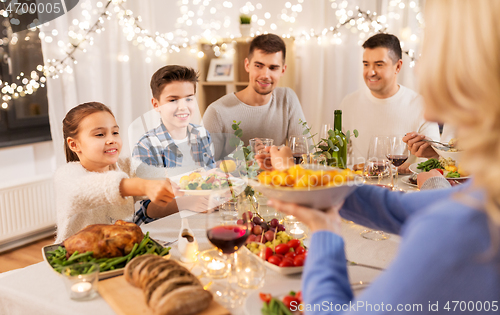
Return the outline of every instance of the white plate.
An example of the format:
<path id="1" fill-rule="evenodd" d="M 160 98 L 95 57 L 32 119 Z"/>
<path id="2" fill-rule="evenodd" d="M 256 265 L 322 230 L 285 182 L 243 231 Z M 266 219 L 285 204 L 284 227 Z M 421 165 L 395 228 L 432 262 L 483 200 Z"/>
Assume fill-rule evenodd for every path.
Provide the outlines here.
<path id="1" fill-rule="evenodd" d="M 228 187 L 220 189 L 198 190 L 185 190 L 183 189 L 178 191 L 182 191 L 185 195 L 200 196 L 209 196 L 213 194 L 219 195 L 223 195 L 230 192 L 232 190 Z M 246 182 L 244 179 L 231 177 L 229 179 L 233 184 L 232 188 L 235 195 L 238 195 L 242 193 L 246 187 Z"/>
<path id="2" fill-rule="evenodd" d="M 64 247 L 63 244 L 55 244 L 51 245 L 43 246 L 42 251 L 42 255 L 44 260 L 47 264 L 56 274 L 61 275 L 61 274 L 54 270 L 48 261 L 47 254 L 47 252 L 56 250 L 59 246 Z M 99 280 L 101 280 L 109 278 L 123 274 L 125 267 L 117 269 L 101 272 L 99 272 Z M 171 255 L 171 254 L 170 250 L 167 255 L 163 256 L 164 259 L 170 259 Z M 157 246 L 161 246 L 162 248 L 166 248 L 160 244 L 155 240 L 153 240 Z"/>
<path id="3" fill-rule="evenodd" d="M 416 184 L 411 183 L 409 180 L 409 176 L 404 176 L 406 177 L 402 177 L 401 180 L 403 183 L 409 186 L 415 187 L 418 188 L 418 185 Z"/>
<path id="4" fill-rule="evenodd" d="M 245 301 L 244 310 L 246 315 L 256 315 L 261 314 L 261 309 L 264 302 L 262 302 L 259 296 L 259 293 L 268 293 L 272 295 L 272 296 L 281 300 L 285 296 L 291 291 L 295 291 L 296 292 L 301 291 L 301 279 L 283 279 L 278 282 L 269 285 L 265 284 L 263 288 L 255 290 L 249 294 Z"/>
<path id="5" fill-rule="evenodd" d="M 282 187 L 278 187 L 265 185 L 255 180 L 248 179 L 248 185 L 265 196 L 269 198 L 277 199 L 282 201 L 294 203 L 307 207 L 317 209 L 327 209 L 332 206 L 340 203 L 354 191 L 357 187 L 362 185 L 363 180 L 361 176 L 359 176 L 353 181 L 341 186 L 324 186 L 308 188 Z M 336 168 L 317 165 L 304 165 L 304 169 L 319 170 L 336 170 Z"/>
<path id="6" fill-rule="evenodd" d="M 266 267 L 272 270 L 281 274 L 282 275 L 287 275 L 298 274 L 303 272 L 303 266 L 295 267 L 280 267 L 276 265 L 270 263 L 262 259 L 263 262 Z M 250 254 L 255 255 L 255 254 L 250 251 L 245 245 L 244 247 Z"/>
<path id="7" fill-rule="evenodd" d="M 417 162 L 418 163 L 414 163 L 409 166 L 409 170 L 414 173 L 418 173 L 417 174 L 422 172 L 423 171 L 417 168 L 417 167 L 419 163 Z"/>
<path id="8" fill-rule="evenodd" d="M 417 167 L 419 163 L 414 163 L 409 166 L 410 171 L 417 174 L 422 172 L 422 170 L 417 168 Z M 443 169 L 446 180 L 447 179 L 453 179 L 457 180 L 468 179 L 471 177 L 469 176 L 465 177 L 453 178 L 446 177 L 447 171 Z"/>

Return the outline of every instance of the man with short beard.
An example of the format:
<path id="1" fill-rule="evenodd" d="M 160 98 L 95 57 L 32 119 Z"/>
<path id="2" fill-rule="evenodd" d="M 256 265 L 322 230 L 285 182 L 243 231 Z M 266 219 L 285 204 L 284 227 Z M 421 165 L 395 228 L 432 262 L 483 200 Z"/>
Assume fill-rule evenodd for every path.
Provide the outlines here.
<path id="1" fill-rule="evenodd" d="M 351 137 L 352 148 L 351 153 L 352 159 L 350 164 L 363 163 L 366 158 L 371 137 L 375 135 L 398 135 L 403 136 L 407 133 L 414 131 L 434 140 L 440 140 L 438 123 L 426 121 L 423 116 L 423 100 L 419 94 L 397 83 L 397 77 L 402 67 L 402 52 L 399 40 L 396 36 L 389 34 L 376 34 L 368 39 L 363 45 L 364 50 L 363 57 L 363 76 L 366 86 L 347 96 L 342 101 L 340 107 L 343 113 L 343 129 L 348 130 L 358 129 L 359 134 L 358 138 Z M 410 158 L 404 165 L 408 165 L 414 162 L 416 158 Z"/>
<path id="2" fill-rule="evenodd" d="M 226 95 L 211 104 L 206 110 L 203 118 L 204 126 L 212 135 L 215 146 L 215 159 L 218 160 L 230 153 L 235 149 L 223 135 L 234 134 L 232 127 L 233 121 L 241 121 L 240 127 L 243 132 L 242 139 L 246 146 L 251 138 L 273 138 L 275 145 L 285 144 L 289 136 L 303 134 L 303 128 L 298 121 L 305 119 L 300 103 L 294 91 L 289 88 L 277 87 L 279 81 L 286 69 L 285 59 L 286 51 L 286 46 L 284 42 L 279 36 L 272 34 L 266 34 L 255 37 L 251 42 L 248 56 L 244 61 L 245 69 L 249 74 L 249 84 L 244 90 Z"/>

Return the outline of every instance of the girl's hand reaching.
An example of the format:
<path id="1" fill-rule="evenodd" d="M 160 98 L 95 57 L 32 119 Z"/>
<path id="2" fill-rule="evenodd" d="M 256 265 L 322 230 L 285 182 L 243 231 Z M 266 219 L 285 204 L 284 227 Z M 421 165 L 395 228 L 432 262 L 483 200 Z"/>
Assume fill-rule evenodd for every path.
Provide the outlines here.
<path id="1" fill-rule="evenodd" d="M 203 213 L 208 211 L 215 207 L 215 205 L 211 205 L 210 200 L 208 196 L 183 196 L 176 199 L 176 202 L 179 210 L 188 210 L 196 212 Z"/>
<path id="2" fill-rule="evenodd" d="M 170 202 L 177 196 L 182 196 L 185 194 L 179 191 L 179 187 L 168 179 L 164 180 L 149 180 L 138 178 L 125 178 L 120 183 L 120 191 L 122 196 L 146 196 L 155 204 L 162 207 L 166 206 Z"/>
<path id="3" fill-rule="evenodd" d="M 170 202 L 177 196 L 182 196 L 183 192 L 179 192 L 179 187 L 168 179 L 165 180 L 146 180 L 144 187 L 144 193 L 151 201 L 159 206 L 166 206 Z"/>

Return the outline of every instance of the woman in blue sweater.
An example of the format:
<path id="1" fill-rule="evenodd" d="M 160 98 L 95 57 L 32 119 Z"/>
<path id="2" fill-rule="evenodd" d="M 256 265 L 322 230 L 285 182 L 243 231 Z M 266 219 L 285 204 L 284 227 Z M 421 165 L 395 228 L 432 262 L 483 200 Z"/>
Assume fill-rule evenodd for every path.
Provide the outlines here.
<path id="1" fill-rule="evenodd" d="M 426 30 L 419 70 L 421 92 L 425 100 L 425 115 L 427 120 L 444 122 L 456 127 L 461 147 L 465 148 L 461 164 L 474 175 L 474 180 L 460 187 L 403 194 L 372 186 L 361 186 L 341 205 L 324 212 L 274 200 L 269 203 L 284 213 L 295 216 L 309 226 L 313 233 L 303 276 L 303 295 L 308 314 L 357 313 L 385 313 L 404 312 L 398 305 L 422 305 L 422 309 L 410 311 L 417 313 L 462 313 L 466 304 L 466 313 L 500 313 L 500 168 L 498 164 L 500 155 L 500 22 L 496 16 L 500 10 L 500 0 L 427 0 L 425 14 Z M 398 254 L 387 270 L 383 273 L 355 300 L 348 281 L 344 243 L 340 233 L 340 217 L 363 225 L 401 235 L 401 243 Z"/>

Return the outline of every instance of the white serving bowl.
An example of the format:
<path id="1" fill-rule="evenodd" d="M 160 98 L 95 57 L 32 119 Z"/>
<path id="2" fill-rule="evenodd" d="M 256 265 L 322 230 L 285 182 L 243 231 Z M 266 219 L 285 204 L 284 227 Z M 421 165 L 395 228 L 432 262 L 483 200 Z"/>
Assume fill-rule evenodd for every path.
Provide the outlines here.
<path id="1" fill-rule="evenodd" d="M 455 161 L 455 165 L 457 165 L 459 164 L 461 152 L 459 151 L 455 152 L 451 152 L 440 149 L 440 148 L 433 145 L 433 148 L 439 156 L 445 158 L 443 159 L 450 158 Z"/>
<path id="2" fill-rule="evenodd" d="M 287 202 L 295 203 L 306 207 L 325 210 L 344 201 L 357 187 L 363 185 L 363 180 L 361 176 L 357 176 L 355 180 L 338 186 L 325 186 L 301 188 L 268 186 L 260 183 L 258 181 L 249 179 L 248 184 L 256 191 L 261 192 L 265 197 L 276 199 Z M 304 169 L 319 170 L 339 170 L 336 168 L 319 165 L 303 165 Z"/>

